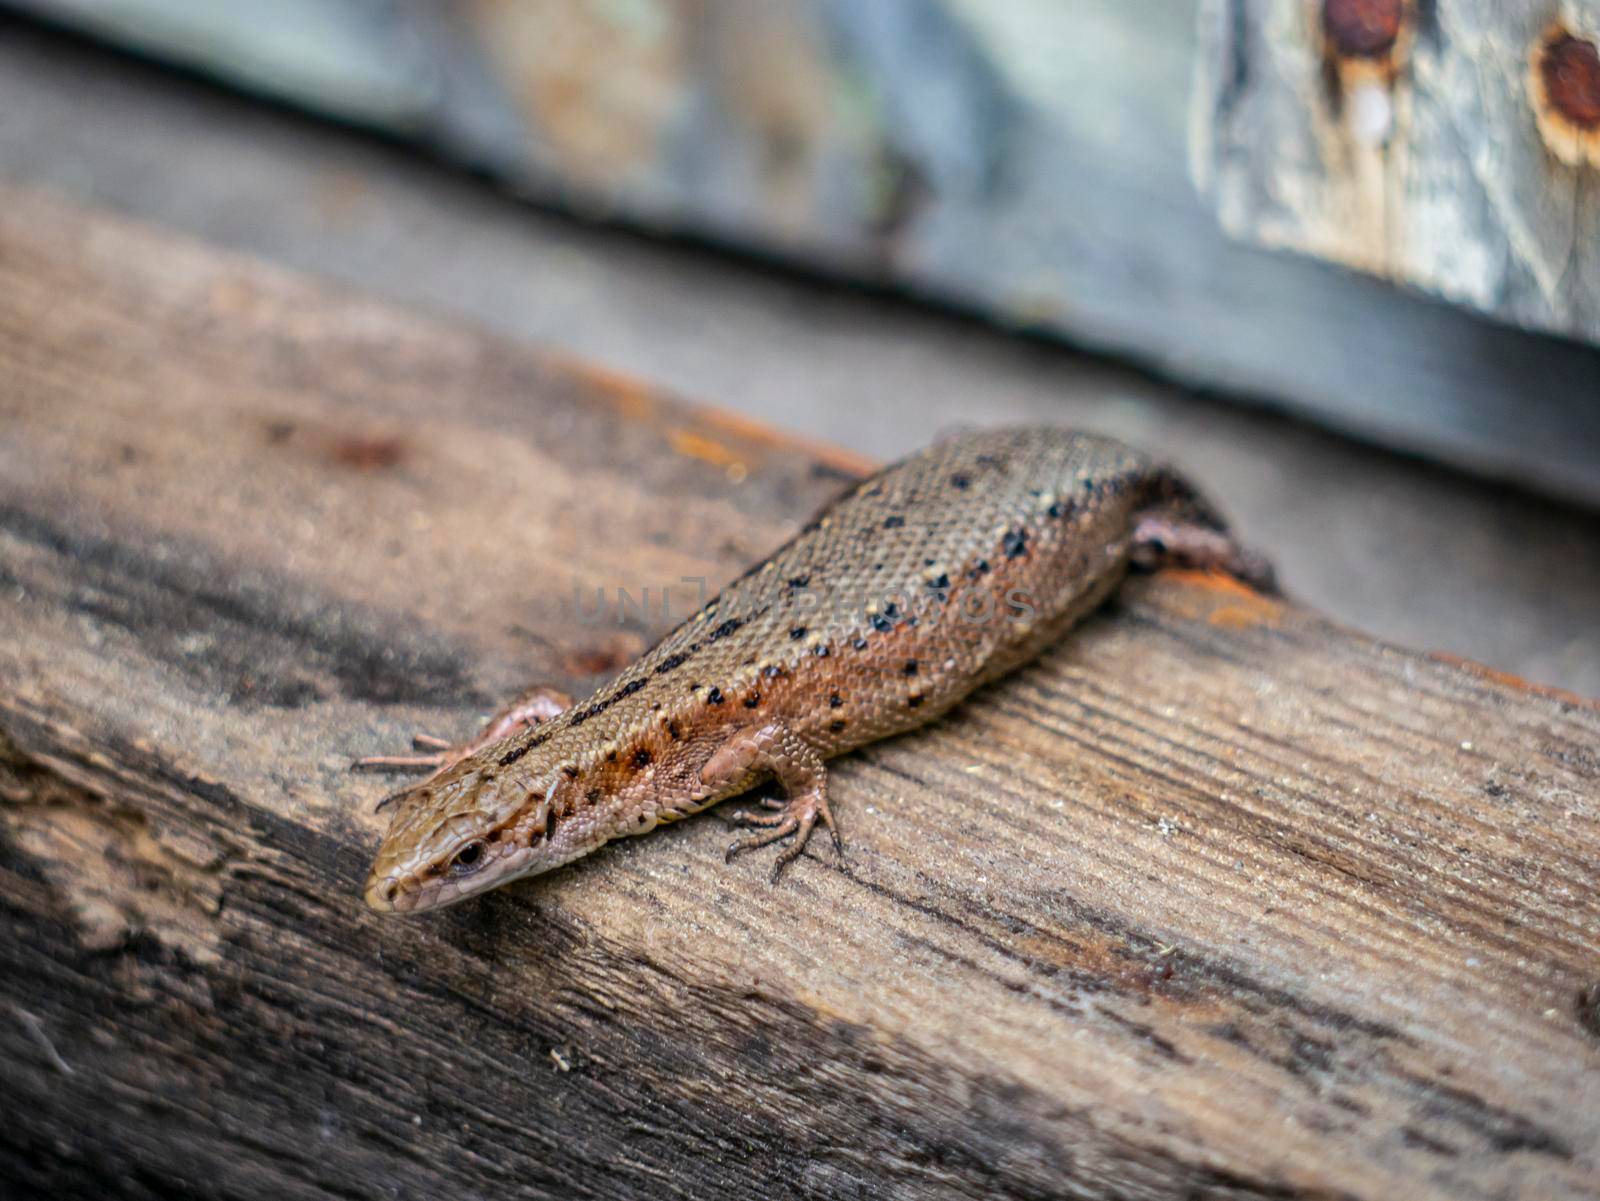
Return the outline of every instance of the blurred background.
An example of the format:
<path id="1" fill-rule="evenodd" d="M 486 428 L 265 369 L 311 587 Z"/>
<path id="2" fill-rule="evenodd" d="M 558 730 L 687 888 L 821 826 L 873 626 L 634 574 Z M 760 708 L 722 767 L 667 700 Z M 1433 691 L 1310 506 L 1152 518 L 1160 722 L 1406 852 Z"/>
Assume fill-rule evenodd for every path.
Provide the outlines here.
<path id="1" fill-rule="evenodd" d="M 230 0 L 0 0 L 0 176 L 122 212 L 405 302 L 460 316 L 785 428 L 887 459 L 959 423 L 1043 421 L 1105 431 L 1177 460 L 1219 498 L 1246 536 L 1274 556 L 1293 595 L 1381 638 L 1475 659 L 1559 688 L 1600 693 L 1600 0 L 1198 0 Z"/>

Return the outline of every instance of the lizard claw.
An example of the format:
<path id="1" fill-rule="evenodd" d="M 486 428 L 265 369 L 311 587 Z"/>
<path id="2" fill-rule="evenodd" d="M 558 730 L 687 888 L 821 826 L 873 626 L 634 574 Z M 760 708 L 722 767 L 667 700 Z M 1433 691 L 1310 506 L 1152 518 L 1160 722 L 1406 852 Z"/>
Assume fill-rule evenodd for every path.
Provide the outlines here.
<path id="1" fill-rule="evenodd" d="M 368 756 L 353 761 L 349 770 L 365 772 L 404 771 L 437 768 L 443 765 L 447 757 L 446 751 L 431 754 L 414 756 Z"/>
<path id="2" fill-rule="evenodd" d="M 412 749 L 429 753 L 410 756 L 369 756 L 353 761 L 351 771 L 429 771 L 429 775 L 422 780 L 387 797 L 378 803 L 378 810 L 416 790 L 420 785 L 483 748 L 550 719 L 571 705 L 571 698 L 553 689 L 541 686 L 526 691 L 494 715 L 474 738 L 460 743 L 453 743 L 435 736 L 419 733 L 412 737 Z"/>
<path id="3" fill-rule="evenodd" d="M 381 799 L 374 807 L 374 812 L 380 812 L 389 805 L 400 800 L 416 790 L 418 785 L 414 784 L 390 794 Z"/>
<path id="4" fill-rule="evenodd" d="M 732 821 L 741 826 L 757 828 L 760 832 L 730 844 L 725 850 L 725 862 L 731 862 L 735 856 L 745 851 L 759 848 L 792 836 L 795 840 L 778 855 L 773 865 L 769 882 L 775 885 L 786 867 L 802 853 L 819 818 L 829 832 L 837 855 L 842 859 L 844 852 L 843 843 L 824 796 L 818 791 L 811 791 L 789 799 L 778 813 L 754 813 L 741 810 L 732 815 Z"/>
<path id="5" fill-rule="evenodd" d="M 415 749 L 436 748 L 433 753 L 414 756 L 369 756 L 353 761 L 349 767 L 352 772 L 383 772 L 431 770 L 425 780 L 419 780 L 384 797 L 374 806 L 374 812 L 378 812 L 411 793 L 461 757 L 443 740 L 420 734 L 412 738 Z"/>
<path id="6" fill-rule="evenodd" d="M 439 748 L 427 754 L 412 756 L 369 756 L 353 761 L 351 771 L 367 772 L 428 771 L 427 775 L 384 797 L 373 809 L 378 812 L 416 791 L 429 781 L 470 754 L 476 747 L 472 744 L 453 745 L 427 735 L 416 735 L 412 744 L 419 749 L 435 745 Z"/>

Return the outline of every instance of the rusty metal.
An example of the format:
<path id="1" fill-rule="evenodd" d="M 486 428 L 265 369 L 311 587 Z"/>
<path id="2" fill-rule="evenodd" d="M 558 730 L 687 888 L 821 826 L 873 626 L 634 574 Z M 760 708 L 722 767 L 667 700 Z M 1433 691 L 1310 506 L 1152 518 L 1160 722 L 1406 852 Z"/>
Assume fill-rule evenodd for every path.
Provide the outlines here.
<path id="1" fill-rule="evenodd" d="M 1541 139 L 1554 159 L 1570 168 L 1600 167 L 1600 51 L 1593 40 L 1579 35 L 1558 20 L 1547 27 L 1529 50 L 1528 93 Z"/>
<path id="2" fill-rule="evenodd" d="M 1349 58 L 1380 59 L 1389 55 L 1399 39 L 1405 23 L 1405 0 L 1324 0 L 1322 11 L 1323 28 L 1332 50 L 1338 55 Z"/>
<path id="3" fill-rule="evenodd" d="M 1562 30 L 1555 38 L 1544 43 L 1539 60 L 1539 68 L 1547 101 L 1554 110 L 1582 131 L 1600 130 L 1600 51 L 1594 43 Z"/>

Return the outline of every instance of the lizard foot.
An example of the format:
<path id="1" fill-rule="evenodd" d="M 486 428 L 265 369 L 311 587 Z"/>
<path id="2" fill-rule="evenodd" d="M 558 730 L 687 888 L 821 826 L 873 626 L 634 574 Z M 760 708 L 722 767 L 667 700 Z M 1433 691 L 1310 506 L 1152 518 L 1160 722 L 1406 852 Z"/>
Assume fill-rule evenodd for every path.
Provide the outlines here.
<path id="1" fill-rule="evenodd" d="M 731 817 L 735 824 L 759 829 L 758 833 L 729 845 L 724 858 L 728 861 L 741 852 L 768 845 L 792 836 L 795 841 L 777 856 L 770 878 L 775 884 L 786 866 L 801 854 L 819 819 L 831 834 L 837 852 L 842 856 L 843 847 L 826 799 L 826 772 L 819 754 L 780 721 L 761 726 L 752 725 L 735 731 L 709 759 L 701 771 L 701 781 L 713 788 L 724 787 L 735 791 L 758 781 L 764 772 L 775 776 L 787 795 L 787 800 L 765 799 L 761 803 L 772 812 L 756 813 L 740 810 Z"/>
<path id="2" fill-rule="evenodd" d="M 413 749 L 430 753 L 408 756 L 371 756 L 356 760 L 350 767 L 357 771 L 386 771 L 431 770 L 424 779 L 381 800 L 376 808 L 381 809 L 450 767 L 480 750 L 558 715 L 572 704 L 570 696 L 552 688 L 540 686 L 529 689 L 495 714 L 474 738 L 455 744 L 429 735 L 419 734 L 413 737 Z"/>
<path id="3" fill-rule="evenodd" d="M 843 844 L 823 792 L 819 789 L 795 795 L 786 802 L 769 800 L 762 802 L 770 807 L 777 807 L 777 812 L 757 813 L 741 810 L 732 814 L 732 821 L 741 826 L 759 829 L 759 833 L 730 844 L 725 853 L 725 861 L 730 862 L 737 854 L 762 847 L 792 836 L 794 840 L 774 861 L 770 881 L 776 885 L 785 867 L 802 853 L 816 824 L 820 820 L 830 834 L 837 854 L 843 856 Z"/>

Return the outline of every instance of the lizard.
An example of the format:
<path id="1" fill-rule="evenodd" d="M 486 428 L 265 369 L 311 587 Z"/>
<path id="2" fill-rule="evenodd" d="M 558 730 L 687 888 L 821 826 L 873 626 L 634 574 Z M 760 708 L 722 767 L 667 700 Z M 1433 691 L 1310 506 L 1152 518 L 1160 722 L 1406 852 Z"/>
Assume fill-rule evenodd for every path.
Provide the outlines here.
<path id="1" fill-rule="evenodd" d="M 395 811 L 364 890 L 367 903 L 380 912 L 420 913 L 574 861 L 613 839 L 650 832 L 775 777 L 786 795 L 732 816 L 752 833 L 727 847 L 727 857 L 788 839 L 771 868 L 774 884 L 820 823 L 842 856 L 843 846 L 828 800 L 825 760 L 939 718 L 978 688 L 1029 661 L 1107 599 L 1130 569 L 1178 565 L 1224 570 L 1265 591 L 1275 589 L 1269 564 L 1234 540 L 1215 508 L 1174 470 L 1110 438 L 1045 427 L 971 432 L 941 440 L 853 486 L 592 696 L 576 704 L 553 688 L 533 688 L 496 715 L 477 737 L 458 745 L 419 738 L 427 756 L 364 758 L 358 768 L 433 768 L 433 775 L 391 797 Z"/>

